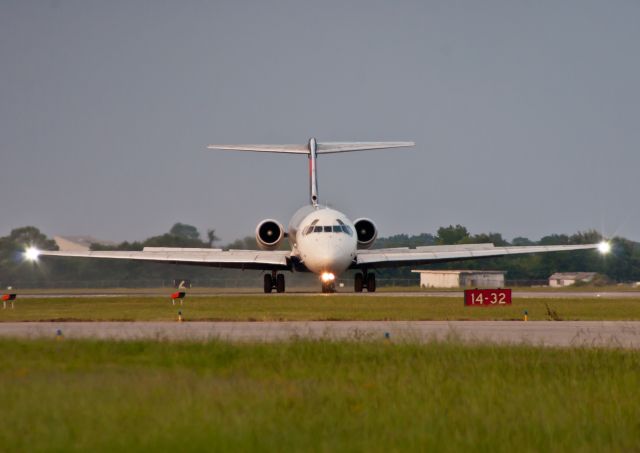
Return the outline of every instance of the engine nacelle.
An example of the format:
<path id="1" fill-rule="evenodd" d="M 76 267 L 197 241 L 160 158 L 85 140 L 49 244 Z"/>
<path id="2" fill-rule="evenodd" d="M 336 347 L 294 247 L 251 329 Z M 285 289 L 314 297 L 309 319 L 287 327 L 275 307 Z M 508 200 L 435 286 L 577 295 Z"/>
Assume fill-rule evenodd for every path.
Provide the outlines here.
<path id="1" fill-rule="evenodd" d="M 256 240 L 259 247 L 263 250 L 273 250 L 277 248 L 285 236 L 284 226 L 275 220 L 271 219 L 265 219 L 259 223 L 256 229 Z"/>
<path id="2" fill-rule="evenodd" d="M 375 241 L 377 237 L 378 232 L 376 227 L 372 220 L 365 218 L 361 218 L 354 221 L 354 226 L 356 231 L 357 239 L 357 245 L 358 249 L 368 249 L 372 246 Z"/>

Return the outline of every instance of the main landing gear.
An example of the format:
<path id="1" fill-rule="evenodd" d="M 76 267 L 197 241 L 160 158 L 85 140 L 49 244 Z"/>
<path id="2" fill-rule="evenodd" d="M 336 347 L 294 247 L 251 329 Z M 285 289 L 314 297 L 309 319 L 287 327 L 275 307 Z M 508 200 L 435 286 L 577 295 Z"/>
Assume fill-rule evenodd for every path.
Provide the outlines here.
<path id="1" fill-rule="evenodd" d="M 365 287 L 368 292 L 376 292 L 376 279 L 374 273 L 370 273 L 364 272 L 366 273 L 355 273 L 354 286 L 355 292 L 362 292 Z"/>
<path id="2" fill-rule="evenodd" d="M 277 293 L 285 293 L 285 277 L 283 274 L 279 274 L 275 271 L 271 271 L 273 273 L 264 275 L 264 293 L 271 293 L 274 288 Z"/>

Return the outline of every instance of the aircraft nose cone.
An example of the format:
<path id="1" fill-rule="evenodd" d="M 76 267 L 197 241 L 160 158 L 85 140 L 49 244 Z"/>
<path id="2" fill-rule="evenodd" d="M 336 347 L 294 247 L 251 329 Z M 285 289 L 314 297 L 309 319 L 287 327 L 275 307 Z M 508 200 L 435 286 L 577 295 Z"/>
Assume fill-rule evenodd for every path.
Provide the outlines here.
<path id="1" fill-rule="evenodd" d="M 348 268 L 351 262 L 351 257 L 348 252 L 339 248 L 327 247 L 316 251 L 308 262 L 308 267 L 315 272 L 332 272 L 338 274 L 342 272 Z"/>
<path id="2" fill-rule="evenodd" d="M 322 250 L 318 253 L 318 257 L 323 261 L 327 262 L 331 262 L 339 258 L 340 256 L 340 251 L 338 250 L 333 249 L 329 248 L 325 248 L 327 249 Z"/>

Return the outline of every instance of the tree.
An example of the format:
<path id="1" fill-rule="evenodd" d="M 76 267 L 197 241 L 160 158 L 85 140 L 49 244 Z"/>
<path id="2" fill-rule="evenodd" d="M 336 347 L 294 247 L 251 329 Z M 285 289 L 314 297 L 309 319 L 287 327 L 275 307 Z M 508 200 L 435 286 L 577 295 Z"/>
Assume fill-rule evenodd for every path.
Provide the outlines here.
<path id="1" fill-rule="evenodd" d="M 257 250 L 258 248 L 255 236 L 247 236 L 244 238 L 235 240 L 229 244 L 225 247 L 226 249 L 245 250 Z"/>
<path id="2" fill-rule="evenodd" d="M 207 232 L 207 241 L 209 245 L 209 247 L 213 247 L 213 244 L 221 239 L 215 234 L 215 229 L 208 229 Z"/>
<path id="3" fill-rule="evenodd" d="M 517 246 L 530 246 L 535 245 L 535 242 L 534 242 L 527 238 L 518 236 L 519 237 L 515 237 L 512 241 L 512 245 Z"/>
<path id="4" fill-rule="evenodd" d="M 409 236 L 406 234 L 399 234 L 383 238 L 378 238 L 373 247 L 378 248 L 409 247 L 414 248 L 420 246 L 427 246 L 435 244 L 435 237 L 432 235 L 427 233 L 423 233 L 416 236 Z"/>
<path id="5" fill-rule="evenodd" d="M 0 286 L 27 284 L 45 286 L 52 283 L 67 282 L 125 282 L 143 278 L 209 278 L 222 275 L 235 275 L 236 270 L 216 270 L 214 274 L 209 268 L 129 261 L 111 260 L 59 259 L 43 260 L 40 264 L 24 261 L 22 254 L 27 246 L 33 246 L 42 249 L 57 249 L 56 244 L 38 229 L 32 226 L 13 229 L 9 235 L 0 238 Z M 513 256 L 483 260 L 458 261 L 450 263 L 429 264 L 430 269 L 506 269 L 510 280 L 545 279 L 555 271 L 579 271 L 598 272 L 617 282 L 640 281 L 640 244 L 623 238 L 611 238 L 612 250 L 605 257 L 592 250 Z M 499 233 L 482 233 L 471 235 L 466 228 L 460 225 L 439 228 L 437 237 L 427 233 L 416 235 L 401 234 L 379 239 L 375 247 L 412 247 L 435 244 L 469 244 L 487 241 L 501 246 L 508 244 Z M 124 242 L 117 245 L 103 246 L 93 243 L 92 250 L 141 250 L 144 246 L 167 247 L 207 247 L 218 241 L 213 228 L 207 231 L 206 240 L 202 241 L 195 227 L 178 223 L 167 233 L 138 242 Z M 594 229 L 569 235 L 565 234 L 552 234 L 541 239 L 539 245 L 596 243 L 601 240 L 600 234 Z M 396 278 L 415 282 L 416 276 L 410 272 L 416 266 L 403 266 L 396 268 L 382 268 L 377 271 L 380 278 Z M 258 249 L 255 236 L 248 236 L 228 244 L 225 248 L 240 249 Z M 512 240 L 513 245 L 534 245 L 538 243 L 525 238 L 517 237 Z M 279 244 L 281 249 L 288 249 L 288 239 Z"/>
<path id="6" fill-rule="evenodd" d="M 28 227 L 23 227 L 12 230 L 9 236 L 9 242 L 13 243 L 14 246 L 18 248 L 23 248 L 28 246 L 32 246 L 44 250 L 57 250 L 58 248 L 54 240 L 50 239 L 37 228 L 32 226 L 26 226 Z"/>
<path id="7" fill-rule="evenodd" d="M 0 280 L 2 284 L 13 281 L 18 275 L 25 275 L 31 278 L 35 276 L 40 279 L 45 278 L 39 273 L 32 263 L 26 262 L 23 258 L 23 253 L 27 247 L 34 247 L 43 250 L 57 250 L 58 248 L 54 240 L 50 239 L 37 228 L 32 226 L 13 229 L 9 236 L 0 238 Z"/>
<path id="8" fill-rule="evenodd" d="M 464 238 L 458 243 L 469 244 L 482 244 L 491 243 L 497 246 L 508 246 L 509 244 L 502 236 L 500 233 L 481 233 L 475 235 Z"/>
<path id="9" fill-rule="evenodd" d="M 547 236 L 542 237 L 539 242 L 539 245 L 569 245 L 569 237 L 565 234 L 552 234 Z"/>
<path id="10" fill-rule="evenodd" d="M 174 247 L 187 248 L 191 247 L 196 248 L 205 248 L 207 244 L 196 238 L 196 239 L 175 235 L 171 233 L 167 233 L 146 239 L 143 243 L 143 247 Z"/>
<path id="11" fill-rule="evenodd" d="M 457 224 L 456 226 L 449 225 L 448 227 L 440 227 L 437 232 L 437 243 L 440 245 L 450 245 L 457 244 L 466 239 L 470 236 L 467 228 L 461 225 Z"/>
<path id="12" fill-rule="evenodd" d="M 182 239 L 193 240 L 200 240 L 200 234 L 196 227 L 186 224 L 179 223 L 175 223 L 168 233 Z"/>
<path id="13" fill-rule="evenodd" d="M 571 236 L 569 240 L 571 244 L 587 244 L 598 243 L 603 240 L 602 235 L 596 230 L 591 229 L 583 232 L 579 232 Z"/>
<path id="14" fill-rule="evenodd" d="M 19 261 L 21 253 L 25 251 L 27 247 L 34 247 L 43 250 L 57 250 L 58 248 L 54 240 L 50 239 L 37 228 L 32 226 L 28 226 L 14 229 L 7 237 L 0 238 L 0 267 L 7 269 L 12 267 L 12 263 Z"/>

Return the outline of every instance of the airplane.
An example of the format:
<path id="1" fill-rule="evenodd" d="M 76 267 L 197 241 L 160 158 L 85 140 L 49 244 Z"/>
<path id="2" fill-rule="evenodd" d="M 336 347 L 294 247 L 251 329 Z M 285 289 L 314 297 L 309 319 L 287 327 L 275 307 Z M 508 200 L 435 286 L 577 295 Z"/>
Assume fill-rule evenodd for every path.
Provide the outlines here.
<path id="1" fill-rule="evenodd" d="M 603 254 L 611 250 L 607 240 L 597 244 L 495 247 L 493 243 L 429 246 L 406 248 L 371 249 L 378 235 L 377 225 L 367 217 L 352 221 L 342 212 L 320 204 L 318 194 L 317 161 L 319 156 L 327 154 L 395 148 L 413 147 L 415 142 L 319 142 L 312 138 L 305 145 L 208 145 L 207 149 L 303 155 L 309 159 L 309 203 L 298 210 L 292 217 L 287 229 L 277 220 L 267 219 L 258 222 L 255 233 L 259 250 L 228 250 L 205 248 L 184 248 L 146 247 L 141 251 L 47 251 L 30 248 L 24 253 L 27 259 L 34 261 L 41 257 L 63 257 L 117 259 L 196 265 L 223 268 L 264 270 L 263 287 L 265 293 L 285 293 L 285 272 L 311 272 L 320 276 L 322 293 L 334 292 L 336 278 L 348 270 L 355 270 L 354 292 L 376 292 L 376 276 L 374 270 L 380 268 L 498 257 L 523 254 L 597 249 Z M 286 237 L 289 241 L 290 250 L 278 250 Z"/>

